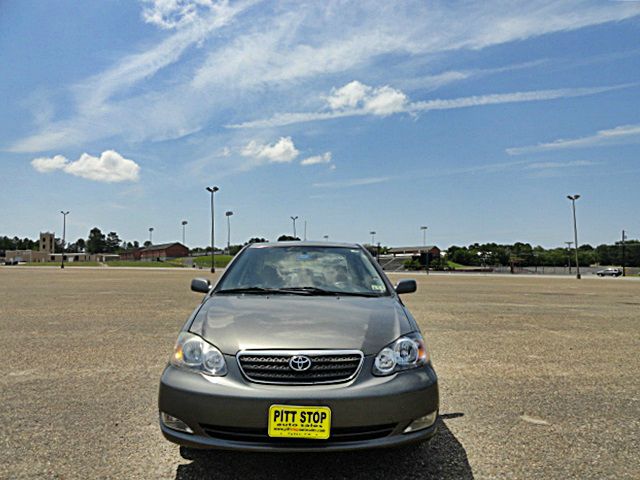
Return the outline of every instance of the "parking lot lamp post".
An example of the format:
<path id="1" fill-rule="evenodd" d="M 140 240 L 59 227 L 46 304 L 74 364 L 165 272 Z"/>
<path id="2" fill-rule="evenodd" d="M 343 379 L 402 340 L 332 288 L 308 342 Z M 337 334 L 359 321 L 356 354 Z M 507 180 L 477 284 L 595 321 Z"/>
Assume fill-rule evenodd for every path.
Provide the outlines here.
<path id="1" fill-rule="evenodd" d="M 625 230 L 622 230 L 622 277 L 626 276 L 626 250 L 625 248 L 626 234 Z"/>
<path id="2" fill-rule="evenodd" d="M 214 225 L 214 194 L 220 189 L 216 186 L 211 187 L 206 187 L 206 190 L 211 193 L 211 253 L 211 273 L 215 273 L 215 243 L 214 238 L 215 234 Z"/>
<path id="3" fill-rule="evenodd" d="M 371 231 L 369 232 L 372 237 L 371 241 L 371 245 L 374 246 L 375 246 L 375 239 L 376 231 Z"/>
<path id="4" fill-rule="evenodd" d="M 290 218 L 292 219 L 293 225 L 293 235 L 294 239 L 297 238 L 296 231 L 296 221 L 298 218 L 298 216 L 291 216 Z"/>
<path id="5" fill-rule="evenodd" d="M 59 212 L 63 215 L 63 229 L 62 246 L 61 267 L 61 269 L 64 269 L 65 244 L 66 238 L 66 217 L 69 213 L 69 211 L 63 211 Z"/>
<path id="6" fill-rule="evenodd" d="M 152 234 L 154 230 L 154 227 L 149 227 L 149 241 L 152 246 Z"/>
<path id="7" fill-rule="evenodd" d="M 181 223 L 182 227 L 182 242 L 186 247 L 186 236 L 185 232 L 186 226 L 188 223 L 188 221 L 187 220 L 183 220 Z"/>
<path id="8" fill-rule="evenodd" d="M 226 211 L 225 214 L 227 218 L 228 239 L 227 244 L 227 252 L 230 256 L 230 218 L 233 214 L 233 212 L 231 211 Z"/>
<path id="9" fill-rule="evenodd" d="M 325 241 L 328 241 L 329 237 L 329 235 L 324 235 L 323 237 Z"/>
<path id="10" fill-rule="evenodd" d="M 573 241 L 565 241 L 567 242 L 563 242 L 567 245 L 567 258 L 568 262 L 569 274 L 571 274 L 571 246 L 573 245 Z"/>
<path id="11" fill-rule="evenodd" d="M 426 235 L 428 227 L 426 226 L 421 226 L 420 229 L 422 230 L 423 234 L 423 246 L 426 247 Z"/>
<path id="12" fill-rule="evenodd" d="M 578 242 L 577 225 L 576 216 L 575 201 L 581 197 L 578 193 L 574 195 L 568 195 L 567 197 L 572 203 L 573 218 L 574 234 L 575 258 L 576 262 L 576 279 L 581 279 L 578 252 Z"/>

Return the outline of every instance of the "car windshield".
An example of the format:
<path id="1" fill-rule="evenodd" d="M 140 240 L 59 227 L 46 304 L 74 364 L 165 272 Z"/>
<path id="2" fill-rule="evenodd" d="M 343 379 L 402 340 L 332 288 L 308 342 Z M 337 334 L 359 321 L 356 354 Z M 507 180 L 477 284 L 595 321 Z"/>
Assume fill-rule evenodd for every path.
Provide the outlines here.
<path id="1" fill-rule="evenodd" d="M 262 291 L 278 291 L 282 293 L 321 294 L 348 294 L 372 296 L 388 295 L 388 291 L 383 280 L 364 251 L 357 247 L 301 246 L 255 246 L 244 251 L 232 265 L 216 289 L 218 293 L 241 291 L 258 293 Z"/>

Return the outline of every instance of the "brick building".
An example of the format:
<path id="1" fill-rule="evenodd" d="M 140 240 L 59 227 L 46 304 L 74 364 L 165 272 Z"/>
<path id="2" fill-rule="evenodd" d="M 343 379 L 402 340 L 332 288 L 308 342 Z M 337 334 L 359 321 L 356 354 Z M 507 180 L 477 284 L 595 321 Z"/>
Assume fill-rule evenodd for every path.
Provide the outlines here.
<path id="1" fill-rule="evenodd" d="M 130 249 L 121 251 L 120 254 L 120 259 L 122 260 L 133 261 L 131 260 L 136 261 L 141 259 L 141 254 L 142 248 L 132 248 Z"/>
<path id="2" fill-rule="evenodd" d="M 170 243 L 149 246 L 140 250 L 140 260 L 145 261 L 163 261 L 170 259 L 189 256 L 189 249 L 185 246 L 178 242 L 174 242 Z"/>

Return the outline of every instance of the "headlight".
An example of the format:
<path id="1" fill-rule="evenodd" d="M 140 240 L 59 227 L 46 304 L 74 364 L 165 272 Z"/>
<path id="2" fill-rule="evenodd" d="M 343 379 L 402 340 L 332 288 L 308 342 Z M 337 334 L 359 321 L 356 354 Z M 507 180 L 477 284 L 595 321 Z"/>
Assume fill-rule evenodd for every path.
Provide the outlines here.
<path id="1" fill-rule="evenodd" d="M 182 332 L 178 337 L 170 363 L 174 366 L 213 376 L 222 376 L 227 374 L 226 363 L 222 354 L 218 349 L 198 336 L 187 332 Z"/>
<path id="2" fill-rule="evenodd" d="M 415 368 L 428 363 L 429 359 L 429 355 L 422 337 L 418 332 L 401 337 L 381 350 L 375 358 L 373 370 L 374 375 L 382 376 L 391 374 L 400 371 Z"/>

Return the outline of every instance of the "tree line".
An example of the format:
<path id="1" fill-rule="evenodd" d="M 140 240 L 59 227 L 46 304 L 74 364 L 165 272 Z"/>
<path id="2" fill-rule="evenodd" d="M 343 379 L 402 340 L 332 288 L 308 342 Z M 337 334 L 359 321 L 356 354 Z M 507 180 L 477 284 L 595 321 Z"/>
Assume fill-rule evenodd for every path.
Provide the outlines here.
<path id="1" fill-rule="evenodd" d="M 546 249 L 540 246 L 533 246 L 528 243 L 517 242 L 511 245 L 491 243 L 480 244 L 476 243 L 465 247 L 452 246 L 447 249 L 447 260 L 466 266 L 508 266 L 513 265 L 525 267 L 548 266 L 562 267 L 571 265 L 575 267 L 575 249 L 563 247 Z M 599 265 L 615 265 L 640 266 L 640 240 L 626 240 L 624 248 L 621 241 L 611 245 L 604 244 L 594 247 L 588 244 L 580 245 L 578 249 L 578 257 L 580 266 Z"/>
<path id="2" fill-rule="evenodd" d="M 139 241 L 129 242 L 122 242 L 117 233 L 113 231 L 105 234 L 97 227 L 90 230 L 87 239 L 81 238 L 67 243 L 65 247 L 65 251 L 71 253 L 88 253 L 92 254 L 101 253 L 116 253 L 125 249 L 139 247 Z M 27 238 L 21 239 L 17 237 L 0 236 L 0 251 L 13 250 L 39 250 L 39 241 Z M 61 253 L 63 249 L 62 239 L 57 237 L 54 242 L 54 253 Z"/>
<path id="3" fill-rule="evenodd" d="M 533 246 L 528 243 L 517 242 L 513 244 L 477 243 L 466 246 L 450 246 L 446 251 L 447 255 L 446 260 L 465 266 L 506 266 L 515 265 L 524 267 L 547 266 L 561 267 L 575 264 L 575 250 L 564 247 L 546 249 L 540 246 Z M 619 241 L 612 245 L 604 244 L 594 247 L 588 244 L 581 245 L 578 250 L 580 266 L 598 265 L 625 265 L 640 267 L 640 240 L 627 240 L 624 245 Z M 65 250 L 70 253 L 118 253 L 122 251 L 142 247 L 138 241 L 123 242 L 114 230 L 105 234 L 97 226 L 90 230 L 87 239 L 81 238 L 67 244 Z M 38 241 L 27 238 L 0 236 L 0 250 L 38 250 Z M 269 241 L 261 237 L 253 237 L 242 244 L 235 244 L 230 246 L 228 253 L 234 255 L 247 244 Z M 210 253 L 210 247 L 196 247 L 191 249 L 192 253 Z M 300 240 L 299 238 L 284 234 L 277 237 L 278 241 Z M 56 237 L 55 248 L 56 253 L 62 252 L 62 240 Z M 381 246 L 380 253 L 385 254 L 389 247 Z M 375 256 L 377 247 L 367 246 Z M 431 259 L 431 262 L 442 263 L 442 259 Z M 142 246 L 149 246 L 151 242 L 145 241 Z M 224 250 L 216 247 L 216 251 L 221 252 Z"/>

